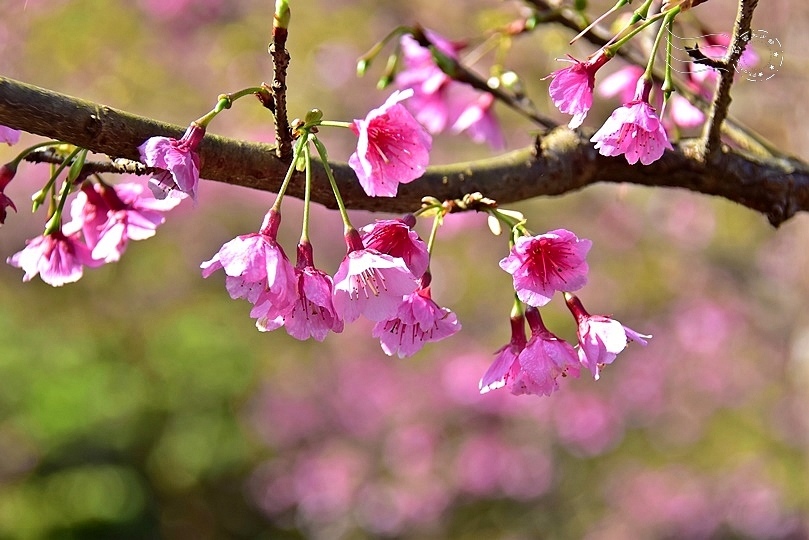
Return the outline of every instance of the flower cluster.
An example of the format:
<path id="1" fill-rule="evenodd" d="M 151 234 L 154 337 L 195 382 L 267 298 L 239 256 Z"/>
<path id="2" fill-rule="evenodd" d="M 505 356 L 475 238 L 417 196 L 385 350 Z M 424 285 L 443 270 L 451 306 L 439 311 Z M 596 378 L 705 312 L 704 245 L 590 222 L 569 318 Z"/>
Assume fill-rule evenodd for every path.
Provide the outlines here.
<path id="1" fill-rule="evenodd" d="M 156 227 L 164 222 L 163 213 L 180 203 L 177 199 L 161 201 L 145 197 L 142 184 L 124 183 L 113 186 L 85 183 L 71 205 L 71 221 L 64 225 L 28 241 L 25 248 L 7 259 L 8 264 L 25 270 L 23 281 L 29 281 L 38 274 L 43 281 L 53 286 L 59 286 L 76 281 L 82 277 L 84 267 L 96 267 L 119 260 L 129 241 L 146 239 L 154 235 Z"/>
<path id="2" fill-rule="evenodd" d="M 500 262 L 501 268 L 512 275 L 517 298 L 528 306 L 524 315 L 518 305 L 511 319 L 512 336 L 509 343 L 496 352 L 495 360 L 479 382 L 480 393 L 484 393 L 506 386 L 514 395 L 528 394 L 549 395 L 559 388 L 558 377 L 571 376 L 578 379 L 581 367 L 588 369 L 597 381 L 604 365 L 611 363 L 631 340 L 645 345 L 651 336 L 640 334 L 605 316 L 591 315 L 585 310 L 578 298 L 570 293 L 583 287 L 587 280 L 588 266 L 585 259 L 592 243 L 562 228 L 544 234 L 533 236 L 520 236 L 514 243 L 509 255 Z M 575 348 L 548 330 L 545 326 L 537 308 L 546 305 L 556 292 L 562 292 L 568 307 L 576 319 L 578 343 Z M 527 341 L 524 328 L 527 319 L 532 336 Z"/>
<path id="3" fill-rule="evenodd" d="M 240 236 L 225 244 L 211 260 L 202 263 L 203 277 L 209 277 L 215 270 L 224 269 L 226 276 L 226 287 L 233 299 L 244 298 L 254 306 L 250 313 L 260 330 L 269 331 L 284 327 L 291 336 L 301 340 L 312 337 L 321 342 L 329 332 L 341 333 L 345 325 L 363 316 L 376 323 L 372 335 L 379 338 L 385 354 L 405 357 L 414 354 L 426 343 L 442 340 L 461 329 L 454 312 L 436 305 L 430 294 L 429 254 L 424 243 L 412 229 L 416 221 L 412 214 L 400 219 L 378 221 L 360 230 L 350 229 L 345 235 L 347 253 L 333 278 L 314 266 L 312 245 L 307 242 L 299 243 L 297 264 L 294 268 L 276 239 L 281 219 L 279 211 L 270 209 L 259 232 Z"/>

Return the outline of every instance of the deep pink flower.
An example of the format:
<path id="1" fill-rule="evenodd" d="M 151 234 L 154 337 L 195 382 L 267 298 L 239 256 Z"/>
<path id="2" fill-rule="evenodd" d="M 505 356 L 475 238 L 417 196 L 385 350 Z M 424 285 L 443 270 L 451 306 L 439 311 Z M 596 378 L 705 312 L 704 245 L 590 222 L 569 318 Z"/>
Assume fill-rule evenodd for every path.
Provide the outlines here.
<path id="1" fill-rule="evenodd" d="M 554 104 L 561 112 L 573 115 L 568 125 L 572 129 L 579 127 L 582 123 L 592 105 L 595 74 L 611 58 L 602 52 L 585 63 L 569 56 L 572 66 L 555 71 L 550 75 L 553 79 L 549 87 L 549 92 Z"/>
<path id="2" fill-rule="evenodd" d="M 415 291 L 418 286 L 417 281 L 402 259 L 383 254 L 375 250 L 364 248 L 358 232 L 354 228 L 346 234 L 348 252 L 334 277 L 334 289 L 333 300 L 335 310 L 340 318 L 346 322 L 352 322 L 362 315 L 375 322 L 387 320 L 396 314 L 403 297 Z"/>
<path id="3" fill-rule="evenodd" d="M 532 335 L 525 347 L 519 354 L 518 359 L 519 368 L 510 386 L 511 393 L 516 395 L 531 394 L 551 396 L 552 392 L 559 389 L 558 378 L 570 375 L 575 378 L 579 378 L 580 364 L 575 349 L 569 343 L 560 339 L 546 328 L 536 308 L 527 308 L 526 313 L 526 318 L 531 329 Z"/>
<path id="4" fill-rule="evenodd" d="M 623 154 L 629 164 L 634 164 L 640 161 L 643 165 L 647 165 L 659 159 L 667 148 L 672 149 L 662 123 L 648 101 L 652 83 L 640 78 L 634 100 L 615 110 L 607 121 L 592 137 L 591 141 L 596 143 L 595 147 L 603 156 L 617 156 Z"/>
<path id="5" fill-rule="evenodd" d="M 578 298 L 571 294 L 565 293 L 565 299 L 568 307 L 576 319 L 578 326 L 577 332 L 579 344 L 578 356 L 581 364 L 590 370 L 596 380 L 600 377 L 600 370 L 604 365 L 611 364 L 619 353 L 626 347 L 629 341 L 636 341 L 644 346 L 652 336 L 640 334 L 624 326 L 617 321 L 608 317 L 599 315 L 591 315 L 586 311 Z"/>
<path id="6" fill-rule="evenodd" d="M 260 320 L 256 323 L 263 329 L 273 329 L 279 327 L 284 321 L 273 327 L 272 322 L 288 313 L 293 307 L 298 298 L 297 281 L 294 270 L 283 250 L 276 240 L 281 218 L 279 213 L 271 209 L 267 214 L 259 232 L 239 236 L 223 245 L 212 259 L 201 264 L 203 278 L 208 277 L 217 269 L 224 269 L 226 276 L 226 287 L 232 299 L 244 298 L 255 305 L 250 316 Z"/>
<path id="7" fill-rule="evenodd" d="M 16 205 L 13 202 L 4 192 L 5 189 L 14 177 L 17 169 L 17 164 L 14 162 L 10 162 L 0 167 L 0 225 L 4 224 L 7 216 L 7 208 L 10 207 L 17 213 Z"/>
<path id="8" fill-rule="evenodd" d="M 513 276 L 514 287 L 520 300 L 531 306 L 539 307 L 548 303 L 556 291 L 575 291 L 586 285 L 589 268 L 585 260 L 587 254 L 592 244 L 591 240 L 577 238 L 575 234 L 565 229 L 557 229 L 541 235 L 533 236 L 525 236 L 518 238 L 509 255 L 500 261 L 500 267 Z"/>
<path id="9" fill-rule="evenodd" d="M 410 270 L 415 278 L 421 278 L 428 267 L 430 258 L 426 245 L 412 228 L 416 223 L 416 219 L 411 213 L 401 219 L 379 220 L 360 229 L 363 244 L 365 248 L 375 250 L 381 253 L 402 259 Z"/>
<path id="10" fill-rule="evenodd" d="M 196 200 L 200 168 L 200 161 L 197 150 L 205 134 L 205 128 L 193 122 L 180 140 L 166 137 L 151 137 L 138 147 L 142 161 L 148 166 L 166 170 L 153 176 L 149 184 L 156 198 L 162 199 L 170 194 L 183 193 L 190 196 Z"/>
<path id="11" fill-rule="evenodd" d="M 79 234 L 65 235 L 60 229 L 48 235 L 42 235 L 27 241 L 24 249 L 8 258 L 7 263 L 26 271 L 22 281 L 27 282 L 38 274 L 43 281 L 53 286 L 59 286 L 77 281 L 83 276 L 83 266 L 94 267 L 100 266 L 104 262 L 93 260 L 89 249 L 79 238 Z"/>
<path id="12" fill-rule="evenodd" d="M 0 125 L 0 142 L 10 145 L 16 144 L 20 138 L 20 131 L 10 128 L 6 126 Z"/>
<path id="13" fill-rule="evenodd" d="M 518 355 L 526 347 L 525 327 L 525 319 L 523 315 L 512 315 L 510 320 L 511 330 L 511 337 L 510 342 L 497 351 L 495 359 L 479 382 L 479 389 L 481 394 L 506 386 L 512 387 L 514 379 L 519 371 Z"/>
<path id="14" fill-rule="evenodd" d="M 364 120 L 354 120 L 351 129 L 359 137 L 357 151 L 350 156 L 349 164 L 356 174 L 365 192 L 370 196 L 396 196 L 399 183 L 408 183 L 422 176 L 428 165 L 432 139 L 424 128 L 400 102 L 412 96 L 412 91 L 397 91 L 380 107 L 371 111 Z"/>
<path id="15" fill-rule="evenodd" d="M 390 356 L 397 354 L 401 358 L 413 355 L 427 342 L 437 342 L 458 332 L 462 328 L 456 316 L 451 310 L 439 306 L 432 300 L 429 283 L 430 276 L 428 272 L 421 280 L 421 288 L 411 294 L 404 297 L 399 306 L 396 315 L 386 320 L 378 322 L 373 329 L 373 337 L 379 338 L 384 352 Z"/>
<path id="16" fill-rule="evenodd" d="M 134 183 L 123 183 L 111 187 L 100 184 L 91 185 L 86 182 L 73 202 L 71 209 L 72 221 L 65 225 L 65 231 L 75 231 L 82 230 L 87 245 L 92 251 L 92 258 L 108 263 L 119 260 L 130 240 L 142 240 L 154 236 L 156 228 L 166 220 L 162 213 L 171 209 L 180 203 L 179 199 L 158 200 L 144 197 L 144 186 Z"/>
<path id="17" fill-rule="evenodd" d="M 323 341 L 330 331 L 337 333 L 343 332 L 344 323 L 336 314 L 333 304 L 333 285 L 331 277 L 314 267 L 311 243 L 306 242 L 298 245 L 298 256 L 295 273 L 297 279 L 298 299 L 291 310 L 283 318 L 283 323 L 289 335 L 300 340 L 305 340 L 311 337 L 318 341 Z"/>

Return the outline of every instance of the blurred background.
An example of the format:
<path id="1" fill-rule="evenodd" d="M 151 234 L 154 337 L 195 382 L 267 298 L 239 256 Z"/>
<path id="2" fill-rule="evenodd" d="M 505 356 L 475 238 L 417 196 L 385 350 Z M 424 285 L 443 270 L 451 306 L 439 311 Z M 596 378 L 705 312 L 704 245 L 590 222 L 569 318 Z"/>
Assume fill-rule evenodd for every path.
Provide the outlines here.
<path id="1" fill-rule="evenodd" d="M 256 230 L 274 196 L 203 181 L 197 208 L 184 202 L 149 241 L 132 243 L 121 262 L 86 272 L 81 282 L 55 289 L 37 279 L 23 285 L 19 268 L 0 268 L 0 538 L 338 539 L 385 538 L 523 539 L 542 538 L 809 538 L 809 217 L 800 214 L 774 231 L 763 216 L 725 201 L 683 191 L 610 185 L 517 205 L 535 232 L 564 227 L 592 240 L 590 284 L 579 295 L 591 312 L 609 314 L 654 338 L 645 349 L 632 344 L 599 379 L 565 380 L 553 397 L 513 396 L 502 390 L 479 396 L 476 383 L 508 336 L 512 280 L 496 266 L 507 250 L 506 240 L 489 235 L 482 215 L 451 215 L 439 236 L 433 266 L 435 300 L 458 313 L 462 332 L 406 360 L 386 357 L 363 320 L 321 343 L 296 341 L 281 330 L 266 335 L 256 331 L 246 302 L 229 300 L 221 272 L 203 281 L 198 267 L 232 237 Z M 183 126 L 211 108 L 217 95 L 270 80 L 269 35 L 271 2 L 220 0 L 0 0 L 0 74 Z M 470 38 L 524 14 L 520 2 L 471 0 L 464 2 L 315 0 L 292 4 L 289 81 L 292 118 L 318 106 L 330 120 L 361 118 L 388 95 L 373 88 L 385 62 L 376 63 L 364 80 L 355 78 L 355 59 L 396 25 L 419 22 L 453 39 Z M 773 80 L 737 83 L 731 113 L 788 152 L 808 159 L 805 88 L 809 9 L 803 2 L 762 2 L 753 25 L 780 39 L 787 59 Z M 504 65 L 522 74 L 527 92 L 544 112 L 566 122 L 549 104 L 545 77 L 565 54 L 588 55 L 586 43 L 568 48 L 569 32 L 549 27 L 515 39 Z M 44 215 L 27 213 L 28 201 L 48 176 L 48 167 L 25 164 L 7 192 L 19 207 L 0 232 L 0 252 L 7 258 L 42 230 Z M 258 104 L 245 99 L 210 125 L 210 132 L 272 142 L 272 121 Z M 318 207 L 313 213 L 315 263 L 333 274 L 343 254 L 338 215 Z M 434 163 L 483 158 L 492 152 L 459 136 L 436 136 Z M 730 29 L 734 3 L 709 2 L 693 12 L 714 32 Z M 509 149 L 530 143 L 533 126 L 498 105 Z M 550 329 L 575 340 L 575 325 L 559 298 L 542 311 Z M 281 233 L 287 253 L 292 253 L 300 230 L 301 203 L 287 199 Z M 346 160 L 354 140 L 343 131 L 323 134 L 333 158 Z M 584 125 L 597 128 L 618 102 L 600 99 Z M 25 134 L 20 146 L 0 148 L 0 163 L 39 139 Z M 356 227 L 384 216 L 354 213 Z"/>

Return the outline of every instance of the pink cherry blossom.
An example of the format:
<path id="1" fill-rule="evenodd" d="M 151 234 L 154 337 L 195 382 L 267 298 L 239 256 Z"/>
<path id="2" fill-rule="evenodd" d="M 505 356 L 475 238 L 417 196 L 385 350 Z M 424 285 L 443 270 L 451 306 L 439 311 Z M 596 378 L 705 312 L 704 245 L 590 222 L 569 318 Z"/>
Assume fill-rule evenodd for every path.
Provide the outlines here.
<path id="1" fill-rule="evenodd" d="M 104 262 L 93 260 L 89 249 L 80 239 L 78 234 L 65 235 L 60 229 L 50 234 L 39 236 L 26 242 L 26 248 L 8 258 L 7 263 L 26 271 L 22 281 L 27 282 L 38 274 L 44 282 L 56 287 L 77 281 L 82 277 L 84 266 L 93 267 L 100 266 Z"/>
<path id="2" fill-rule="evenodd" d="M 479 389 L 481 394 L 506 386 L 511 389 L 514 380 L 519 371 L 519 365 L 518 356 L 526 347 L 525 327 L 525 319 L 523 315 L 512 315 L 510 320 L 511 330 L 511 337 L 510 342 L 497 351 L 495 359 L 491 365 L 480 380 Z"/>
<path id="3" fill-rule="evenodd" d="M 698 108 L 692 104 L 685 98 L 678 94 L 674 94 L 669 98 L 668 106 L 669 118 L 675 125 L 684 128 L 693 128 L 701 125 L 705 120 L 705 114 Z"/>
<path id="4" fill-rule="evenodd" d="M 0 167 L 0 225 L 4 225 L 7 215 L 7 208 L 10 207 L 17 213 L 16 205 L 13 202 L 4 192 L 5 189 L 14 177 L 17 169 L 17 164 L 13 162 L 2 165 L 4 166 Z"/>
<path id="5" fill-rule="evenodd" d="M 422 285 L 418 290 L 409 295 L 405 296 L 398 308 L 396 315 L 375 325 L 372 335 L 380 339 L 383 351 L 390 356 L 397 354 L 401 358 L 413 355 L 427 342 L 437 342 L 458 332 L 462 328 L 456 316 L 450 309 L 438 306 L 432 299 L 429 283 L 430 277 L 428 272 L 421 281 Z"/>
<path id="6" fill-rule="evenodd" d="M 375 250 L 364 248 L 358 232 L 352 228 L 346 235 L 346 242 L 348 246 L 348 252 L 334 277 L 334 290 L 333 299 L 335 310 L 340 318 L 346 322 L 352 322 L 362 315 L 375 322 L 387 320 L 396 314 L 403 297 L 415 291 L 419 284 L 402 259 L 383 254 Z"/>
<path id="7" fill-rule="evenodd" d="M 0 143 L 6 143 L 10 145 L 16 144 L 20 138 L 20 131 L 10 128 L 6 126 L 0 125 Z"/>
<path id="8" fill-rule="evenodd" d="M 667 148 L 672 149 L 662 123 L 648 101 L 652 83 L 640 78 L 634 100 L 615 110 L 607 121 L 593 136 L 590 140 L 596 143 L 595 147 L 602 156 L 618 156 L 623 154 L 629 164 L 634 164 L 640 161 L 643 165 L 647 165 L 659 159 Z"/>
<path id="9" fill-rule="evenodd" d="M 271 209 L 267 214 L 259 232 L 239 236 L 223 245 L 213 258 L 201 264 L 203 277 L 209 277 L 216 269 L 224 269 L 226 276 L 226 287 L 232 299 L 243 298 L 254 304 L 250 317 L 258 319 L 257 326 L 263 330 L 275 329 L 283 324 L 282 317 L 291 310 L 298 299 L 297 280 L 292 266 L 283 250 L 276 240 L 281 218 L 279 213 Z M 276 326 L 272 323 L 280 318 Z"/>
<path id="10" fill-rule="evenodd" d="M 190 196 L 196 200 L 200 169 L 200 161 L 197 150 L 205 134 L 205 128 L 193 122 L 180 140 L 167 137 L 151 137 L 138 147 L 143 162 L 148 166 L 165 170 L 155 174 L 149 184 L 156 198 L 162 199 L 171 194 L 181 193 Z"/>
<path id="11" fill-rule="evenodd" d="M 396 197 L 399 183 L 408 183 L 422 176 L 428 164 L 432 138 L 425 129 L 400 102 L 414 94 L 412 90 L 394 92 L 382 106 L 369 112 L 364 120 L 354 120 L 351 128 L 358 137 L 357 151 L 350 156 L 349 164 L 356 174 L 365 192 L 370 196 Z"/>
<path id="12" fill-rule="evenodd" d="M 460 113 L 451 128 L 454 133 L 466 132 L 475 143 L 488 143 L 493 150 L 501 150 L 505 148 L 505 142 L 503 134 L 493 109 L 494 99 L 493 94 L 482 92 L 474 92 L 474 94 Z M 464 87 L 472 90 L 469 86 Z"/>
<path id="13" fill-rule="evenodd" d="M 539 307 L 548 303 L 556 291 L 564 291 L 568 292 L 578 290 L 586 284 L 589 268 L 585 260 L 586 256 L 592 245 L 591 241 L 577 238 L 575 234 L 565 229 L 557 229 L 541 235 L 533 236 L 525 236 L 518 238 L 509 255 L 500 261 L 500 267 L 513 276 L 514 287 L 520 300 L 531 306 Z"/>
<path id="14" fill-rule="evenodd" d="M 581 364 L 590 370 L 596 380 L 600 378 L 600 371 L 603 366 L 612 363 L 616 357 L 627 345 L 629 341 L 636 341 L 644 346 L 652 336 L 640 334 L 609 317 L 598 315 L 590 315 L 576 296 L 565 293 L 565 299 L 568 307 L 576 319 L 578 326 L 577 332 L 579 344 L 578 354 Z"/>
<path id="15" fill-rule="evenodd" d="M 600 96 L 611 98 L 612 97 L 618 96 L 621 102 L 625 103 L 633 100 L 637 86 L 637 82 L 642 76 L 644 72 L 644 68 L 634 65 L 627 65 L 616 71 L 603 79 L 599 84 L 596 91 Z"/>
<path id="16" fill-rule="evenodd" d="M 568 125 L 572 129 L 579 127 L 582 123 L 592 105 L 595 74 L 611 58 L 602 52 L 586 62 L 582 62 L 570 56 L 571 66 L 555 71 L 550 75 L 553 79 L 549 87 L 549 92 L 554 104 L 561 112 L 573 115 Z"/>
<path id="17" fill-rule="evenodd" d="M 426 245 L 412 228 L 416 223 L 416 219 L 411 213 L 401 219 L 379 220 L 360 229 L 363 244 L 365 248 L 375 250 L 381 253 L 402 259 L 410 270 L 415 278 L 421 278 L 429 266 L 430 257 Z"/>
<path id="18" fill-rule="evenodd" d="M 560 339 L 546 328 L 536 308 L 529 308 L 526 312 L 526 318 L 531 329 L 532 335 L 525 347 L 519 354 L 518 359 L 519 368 L 510 386 L 511 393 L 516 395 L 529 394 L 544 395 L 549 396 L 559 388 L 558 378 L 570 375 L 575 378 L 579 378 L 580 364 L 575 349 L 569 343 Z"/>
<path id="19" fill-rule="evenodd" d="M 123 183 L 111 187 L 100 184 L 84 184 L 71 207 L 72 221 L 65 225 L 65 231 L 75 231 L 82 230 L 87 246 L 92 250 L 92 258 L 108 263 L 119 260 L 130 240 L 142 240 L 154 236 L 156 228 L 164 222 L 165 218 L 162 213 L 175 207 L 181 201 L 174 199 L 159 200 L 144 197 L 145 188 L 141 185 L 134 183 Z"/>
<path id="20" fill-rule="evenodd" d="M 334 309 L 332 297 L 333 293 L 333 285 L 331 277 L 314 267 L 313 260 L 312 247 L 310 243 L 306 242 L 298 245 L 298 258 L 295 273 L 297 279 L 298 299 L 291 310 L 283 318 L 283 323 L 289 335 L 300 340 L 305 340 L 311 337 L 318 341 L 323 341 L 330 331 L 337 333 L 343 332 L 344 323 L 337 315 Z"/>

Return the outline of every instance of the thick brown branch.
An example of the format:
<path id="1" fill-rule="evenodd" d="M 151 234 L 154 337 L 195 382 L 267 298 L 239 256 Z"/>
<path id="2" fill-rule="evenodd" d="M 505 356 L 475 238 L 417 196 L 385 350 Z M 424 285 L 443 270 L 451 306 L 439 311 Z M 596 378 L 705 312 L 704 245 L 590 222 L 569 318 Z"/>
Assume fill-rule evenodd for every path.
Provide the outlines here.
<path id="1" fill-rule="evenodd" d="M 709 166 L 700 161 L 695 143 L 682 142 L 675 151 L 666 152 L 662 159 L 648 166 L 629 166 L 622 157 L 609 158 L 599 155 L 588 140 L 589 133 L 580 134 L 558 127 L 542 138 L 541 147 L 518 150 L 495 158 L 430 168 L 422 179 L 400 187 L 397 198 L 368 198 L 363 192 L 353 172 L 346 164 L 334 163 L 333 167 L 340 189 L 349 208 L 399 213 L 418 209 L 422 197 L 430 195 L 443 200 L 460 198 L 465 194 L 478 191 L 502 204 L 511 203 L 543 195 L 560 195 L 599 182 L 628 182 L 642 185 L 678 187 L 726 198 L 765 214 L 773 225 L 778 225 L 799 211 L 809 211 L 809 167 L 798 160 L 776 158 L 765 160 L 724 149 Z M 0 77 L 0 124 L 73 144 L 115 157 L 138 159 L 137 146 L 150 136 L 160 135 L 180 137 L 183 127 L 166 124 Z M 268 191 L 278 190 L 287 168 L 270 145 L 239 141 L 207 134 L 201 146 L 202 176 L 207 179 Z M 316 167 L 312 200 L 331 208 L 336 207 L 325 174 Z M 293 196 L 303 198 L 303 177 L 298 174 L 287 192 Z"/>

